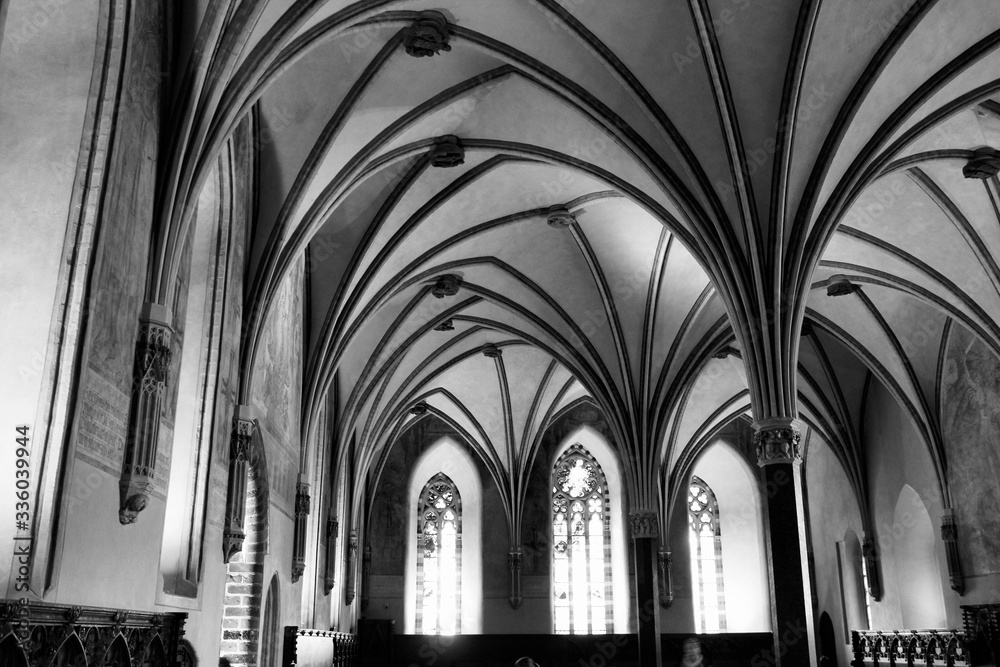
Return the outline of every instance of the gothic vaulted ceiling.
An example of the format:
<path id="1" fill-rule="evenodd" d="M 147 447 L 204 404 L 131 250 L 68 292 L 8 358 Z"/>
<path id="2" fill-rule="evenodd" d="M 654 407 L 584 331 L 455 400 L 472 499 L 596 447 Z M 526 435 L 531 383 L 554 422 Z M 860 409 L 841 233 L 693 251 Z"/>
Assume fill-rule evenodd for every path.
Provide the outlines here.
<path id="1" fill-rule="evenodd" d="M 185 2 L 174 57 L 186 73 L 175 85 L 177 135 L 164 190 L 163 273 L 167 274 L 193 203 L 236 125 L 251 122 L 258 135 L 257 206 L 249 262 L 244 368 L 250 368 L 270 301 L 295 262 L 306 262 L 304 426 L 307 432 L 331 389 L 336 387 L 339 447 L 356 441 L 362 466 L 374 464 L 401 429 L 427 411 L 459 429 L 514 495 L 543 427 L 565 407 L 590 399 L 606 414 L 624 458 L 634 502 L 648 503 L 670 467 L 736 415 L 802 415 L 831 443 L 860 492 L 865 386 L 881 382 L 899 402 L 937 461 L 940 457 L 939 368 L 949 330 L 960 326 L 1000 352 L 1000 222 L 997 177 L 966 178 L 962 171 L 979 147 L 1000 147 L 1000 15 L 994 0 L 930 1 L 645 0 L 227 1 Z M 412 55 L 414 24 L 444 41 L 436 55 Z"/>

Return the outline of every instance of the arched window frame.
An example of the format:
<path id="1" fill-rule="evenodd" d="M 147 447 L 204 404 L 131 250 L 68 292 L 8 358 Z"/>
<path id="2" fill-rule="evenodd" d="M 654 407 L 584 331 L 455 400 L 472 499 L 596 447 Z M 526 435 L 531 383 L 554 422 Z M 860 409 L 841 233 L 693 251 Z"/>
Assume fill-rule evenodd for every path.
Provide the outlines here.
<path id="1" fill-rule="evenodd" d="M 462 552 L 462 503 L 459 488 L 445 473 L 439 472 L 428 480 L 421 492 L 417 510 L 416 623 L 416 634 L 461 634 L 461 620 L 462 584 L 461 580 Z M 449 581 L 447 576 L 450 571 L 455 577 Z M 443 613 L 450 614 L 442 619 Z M 431 588 L 429 581 L 436 585 Z"/>
<path id="2" fill-rule="evenodd" d="M 483 490 L 477 467 L 468 450 L 449 437 L 443 437 L 428 448 L 414 464 L 407 497 L 407 552 L 404 576 L 404 630 L 406 634 L 416 634 L 417 577 L 416 573 L 417 555 L 417 510 L 421 492 L 428 480 L 439 472 L 444 472 L 456 484 L 462 499 L 461 628 L 463 634 L 482 633 L 482 504 Z"/>
<path id="3" fill-rule="evenodd" d="M 613 510 L 606 476 L 598 460 L 580 444 L 575 443 L 556 459 L 551 471 L 553 543 L 552 556 L 552 608 L 553 632 L 559 634 L 605 634 L 614 631 L 614 601 L 611 553 L 611 514 Z M 601 602 L 598 606 L 592 601 L 596 590 Z M 574 528 L 573 521 L 579 514 L 579 528 Z M 585 475 L 584 479 L 573 478 L 581 473 Z"/>
<path id="4" fill-rule="evenodd" d="M 705 481 L 693 474 L 688 484 L 687 503 L 691 557 L 693 602 L 695 611 L 696 629 L 698 633 L 717 633 L 726 631 L 726 622 L 721 530 L 718 502 L 714 493 Z"/>

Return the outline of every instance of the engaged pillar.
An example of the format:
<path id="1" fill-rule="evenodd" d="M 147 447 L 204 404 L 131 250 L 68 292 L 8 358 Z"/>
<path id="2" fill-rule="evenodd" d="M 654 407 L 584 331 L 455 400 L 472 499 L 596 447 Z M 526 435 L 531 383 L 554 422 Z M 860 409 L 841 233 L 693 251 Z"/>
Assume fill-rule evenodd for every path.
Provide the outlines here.
<path id="1" fill-rule="evenodd" d="M 772 606 L 772 627 L 774 642 L 771 656 L 764 656 L 766 662 L 784 667 L 816 667 L 816 658 L 804 512 L 800 478 L 802 423 L 795 419 L 778 418 L 756 421 L 754 438 L 759 466 L 763 467 L 767 546 Z"/>

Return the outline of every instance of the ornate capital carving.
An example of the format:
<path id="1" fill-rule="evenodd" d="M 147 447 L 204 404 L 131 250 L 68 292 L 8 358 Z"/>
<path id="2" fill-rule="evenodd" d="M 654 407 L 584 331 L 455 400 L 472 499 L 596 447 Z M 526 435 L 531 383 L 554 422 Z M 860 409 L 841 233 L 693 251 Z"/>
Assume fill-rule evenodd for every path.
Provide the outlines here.
<path id="1" fill-rule="evenodd" d="M 455 167 L 463 164 L 465 151 L 460 139 L 455 135 L 444 135 L 435 139 L 435 142 L 431 149 L 430 154 L 431 165 L 434 167 L 445 168 Z"/>
<path id="2" fill-rule="evenodd" d="M 951 586 L 959 595 L 963 595 L 965 586 L 964 577 L 962 572 L 958 547 L 958 528 L 954 514 L 954 510 L 946 507 L 942 516 L 941 535 L 945 546 Z"/>
<path id="3" fill-rule="evenodd" d="M 439 12 L 431 10 L 426 10 L 419 13 L 416 19 L 407 30 L 404 37 L 404 47 L 407 54 L 416 57 L 431 57 L 443 51 L 447 52 L 451 50 L 449 43 L 449 25 L 445 16 Z"/>
<path id="4" fill-rule="evenodd" d="M 763 466 L 778 463 L 788 463 L 801 462 L 802 458 L 801 443 L 801 423 L 798 419 L 780 418 L 763 420 L 755 423 L 754 443 L 758 460 L 758 465 Z"/>
<path id="5" fill-rule="evenodd" d="M 973 155 L 963 168 L 963 175 L 967 178 L 985 180 L 997 175 L 1000 171 L 1000 151 L 990 147 L 982 147 L 975 150 Z"/>
<path id="6" fill-rule="evenodd" d="M 502 356 L 502 350 L 494 344 L 490 343 L 484 346 L 483 351 L 483 355 L 489 358 L 498 358 Z"/>
<path id="7" fill-rule="evenodd" d="M 645 510 L 637 510 L 629 513 L 629 517 L 632 539 L 649 538 L 655 538 L 659 536 L 658 523 L 658 516 L 655 511 Z"/>
<path id="8" fill-rule="evenodd" d="M 434 330 L 444 332 L 449 331 L 453 331 L 455 327 L 454 326 L 453 320 L 450 318 L 443 321 L 434 327 Z"/>
<path id="9" fill-rule="evenodd" d="M 414 404 L 410 409 L 411 414 L 418 417 L 423 415 L 428 412 L 428 407 L 426 403 L 421 401 L 421 402 Z"/>
<path id="10" fill-rule="evenodd" d="M 453 296 L 457 294 L 462 280 L 458 276 L 451 274 L 444 274 L 437 278 L 431 290 L 432 295 L 437 298 L 443 298 L 447 296 Z"/>
<path id="11" fill-rule="evenodd" d="M 169 374 L 172 330 L 170 324 L 171 315 L 169 309 L 154 303 L 145 303 L 141 314 L 133 368 L 133 383 L 125 450 L 122 463 L 122 472 L 119 484 L 120 490 L 119 520 L 122 525 L 134 523 L 140 513 L 146 506 L 155 484 L 158 440 L 162 401 Z"/>
<path id="12" fill-rule="evenodd" d="M 563 205 L 557 205 L 549 208 L 547 216 L 547 224 L 551 227 L 558 229 L 564 229 L 577 223 L 575 216 Z"/>

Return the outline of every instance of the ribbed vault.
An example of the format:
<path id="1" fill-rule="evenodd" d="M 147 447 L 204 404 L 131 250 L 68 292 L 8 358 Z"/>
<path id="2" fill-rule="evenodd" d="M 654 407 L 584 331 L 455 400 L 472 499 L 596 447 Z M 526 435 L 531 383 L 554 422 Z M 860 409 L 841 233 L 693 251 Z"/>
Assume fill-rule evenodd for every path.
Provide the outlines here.
<path id="1" fill-rule="evenodd" d="M 894 396 L 930 451 L 947 494 L 939 396 L 943 355 L 950 332 L 961 326 L 1000 354 L 1000 195 L 997 178 L 969 179 L 962 172 L 978 147 L 1000 147 L 1000 16 L 991 0 L 878 2 L 698 0 L 685 2 L 463 1 L 202 0 L 182 14 L 173 56 L 187 71 L 174 83 L 177 117 L 159 196 L 161 217 L 151 290 L 167 303 L 198 194 L 237 125 L 249 116 L 256 134 L 257 209 L 249 241 L 242 392 L 249 392 L 257 346 L 272 302 L 295 263 L 306 262 L 303 439 L 308 442 L 328 395 L 336 395 L 335 449 L 363 475 L 376 470 L 388 446 L 421 411 L 433 412 L 463 435 L 487 464 L 514 518 L 541 431 L 558 411 L 585 395 L 602 409 L 615 433 L 634 506 L 658 507 L 673 472 L 735 418 L 802 417 L 830 443 L 864 504 L 864 423 L 866 388 L 879 382 Z M 407 31 L 429 9 L 447 19 L 449 49 L 431 58 L 406 53 Z M 435 166 L 435 147 L 453 135 L 465 153 L 461 164 Z M 567 227 L 546 224 L 554 206 L 575 218 Z M 434 295 L 443 275 L 458 284 L 454 294 Z"/>

